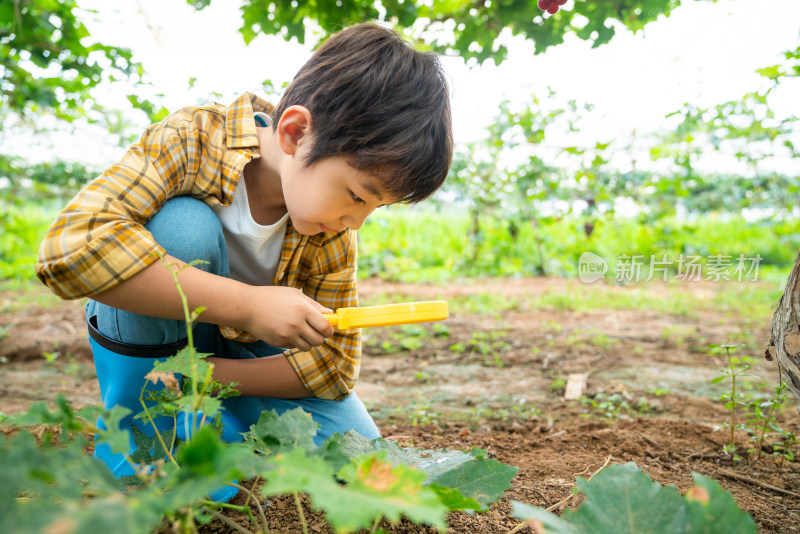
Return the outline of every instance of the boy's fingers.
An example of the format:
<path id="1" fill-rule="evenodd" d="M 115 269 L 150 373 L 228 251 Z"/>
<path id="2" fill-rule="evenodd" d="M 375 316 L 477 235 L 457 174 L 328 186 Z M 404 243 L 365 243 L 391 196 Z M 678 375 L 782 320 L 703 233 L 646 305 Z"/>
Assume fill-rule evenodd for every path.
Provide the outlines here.
<path id="1" fill-rule="evenodd" d="M 309 302 L 321 313 L 333 313 L 333 310 L 322 305 L 318 302 L 311 298 L 306 295 L 304 295 Z"/>
<path id="2" fill-rule="evenodd" d="M 319 343 L 321 344 L 325 337 L 330 337 L 334 331 L 333 327 L 327 319 L 324 316 L 320 315 L 318 316 L 314 316 L 309 319 L 308 323 L 315 332 L 323 337 L 323 340 Z"/>
<path id="3" fill-rule="evenodd" d="M 311 329 L 311 332 L 305 332 L 299 335 L 299 340 L 304 346 L 297 346 L 303 350 L 309 350 L 314 347 L 324 344 L 325 338 L 321 333 L 315 330 Z"/>

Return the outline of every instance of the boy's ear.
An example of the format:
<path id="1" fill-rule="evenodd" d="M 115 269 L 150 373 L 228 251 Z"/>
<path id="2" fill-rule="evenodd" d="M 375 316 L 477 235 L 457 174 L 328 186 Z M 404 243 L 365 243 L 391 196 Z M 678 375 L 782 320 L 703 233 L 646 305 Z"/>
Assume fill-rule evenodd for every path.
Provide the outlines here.
<path id="1" fill-rule="evenodd" d="M 278 122 L 277 128 L 278 142 L 281 149 L 286 155 L 293 155 L 304 142 L 308 142 L 307 138 L 311 135 L 311 113 L 307 108 L 298 105 L 294 105 L 287 108 L 282 114 Z"/>

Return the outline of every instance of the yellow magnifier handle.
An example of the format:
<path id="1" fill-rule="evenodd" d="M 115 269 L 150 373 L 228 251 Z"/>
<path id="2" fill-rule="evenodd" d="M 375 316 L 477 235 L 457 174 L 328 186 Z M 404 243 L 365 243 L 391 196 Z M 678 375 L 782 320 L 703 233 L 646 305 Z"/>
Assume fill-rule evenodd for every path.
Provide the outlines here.
<path id="1" fill-rule="evenodd" d="M 366 327 L 383 326 L 424 322 L 437 321 L 445 319 L 449 316 L 448 305 L 446 301 L 426 301 L 418 302 L 362 307 L 338 308 L 334 314 L 325 314 L 325 316 L 332 325 L 342 330 Z"/>

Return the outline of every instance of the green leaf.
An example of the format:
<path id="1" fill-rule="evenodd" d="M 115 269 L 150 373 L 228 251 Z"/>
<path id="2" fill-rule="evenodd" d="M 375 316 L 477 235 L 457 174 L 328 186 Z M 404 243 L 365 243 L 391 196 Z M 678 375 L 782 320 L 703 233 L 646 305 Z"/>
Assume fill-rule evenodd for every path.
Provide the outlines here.
<path id="1" fill-rule="evenodd" d="M 196 431 L 189 442 L 185 442 L 179 451 L 178 457 L 179 465 L 197 475 L 213 475 L 215 470 L 215 461 L 216 457 L 222 454 L 223 444 L 214 430 L 208 426 L 204 426 Z"/>
<path id="2" fill-rule="evenodd" d="M 130 409 L 122 406 L 116 406 L 108 411 L 103 411 L 102 415 L 106 428 L 105 430 L 97 429 L 95 440 L 95 444 L 103 443 L 109 445 L 113 453 L 127 453 L 130 447 L 128 434 L 120 425 L 121 420 L 130 413 Z"/>
<path id="3" fill-rule="evenodd" d="M 495 460 L 485 460 L 486 451 L 477 448 L 467 452 L 447 449 L 431 450 L 412 448 L 401 448 L 396 443 L 379 438 L 370 440 L 352 432 L 348 432 L 343 435 L 339 434 L 331 438 L 338 441 L 346 455 L 353 457 L 369 453 L 382 452 L 389 463 L 402 464 L 416 468 L 427 475 L 426 484 L 433 483 L 459 491 L 463 497 L 477 501 L 483 510 L 501 497 L 504 491 L 510 487 L 510 482 L 519 468 L 505 465 Z"/>
<path id="4" fill-rule="evenodd" d="M 714 480 L 693 472 L 695 486 L 685 497 L 687 502 L 689 521 L 689 528 L 685 532 L 692 534 L 710 534 L 721 532 L 728 534 L 754 534 L 758 531 L 750 515 L 739 509 L 731 495 L 727 492 Z"/>
<path id="5" fill-rule="evenodd" d="M 133 436 L 135 447 L 134 452 L 130 454 L 128 460 L 136 464 L 147 465 L 151 465 L 157 461 L 165 459 L 167 453 L 157 436 L 150 437 L 137 427 L 131 424 L 131 431 Z M 161 431 L 161 437 L 166 445 L 168 446 L 174 442 L 175 434 L 175 429 L 174 427 L 166 431 Z M 127 452 L 128 443 L 126 442 L 126 450 L 119 452 Z"/>
<path id="6" fill-rule="evenodd" d="M 511 500 L 512 515 L 517 518 L 522 520 L 539 522 L 544 527 L 544 531 L 548 534 L 585 534 L 565 520 L 543 508 L 531 506 L 527 504 Z"/>
<path id="7" fill-rule="evenodd" d="M 210 354 L 196 352 L 193 348 L 187 346 L 182 349 L 175 355 L 162 361 L 156 361 L 153 367 L 153 371 L 158 372 L 174 373 L 181 374 L 187 377 L 192 377 L 195 371 L 198 379 L 202 379 L 209 371 L 211 364 L 202 358 L 212 355 Z"/>
<path id="8" fill-rule="evenodd" d="M 590 480 L 578 479 L 578 487 L 586 496 L 578 510 L 566 510 L 561 518 L 543 509 L 512 501 L 512 514 L 519 519 L 539 521 L 544 526 L 546 532 L 558 534 L 625 533 L 671 534 L 681 532 L 696 534 L 724 533 L 729 534 L 755 534 L 756 528 L 751 517 L 737 508 L 733 498 L 714 481 L 697 474 L 693 474 L 697 486 L 682 498 L 673 486 L 662 486 L 655 482 L 632 463 L 610 465 Z"/>
<path id="9" fill-rule="evenodd" d="M 510 488 L 510 480 L 516 475 L 518 468 L 503 464 L 493 459 L 486 459 L 482 456 L 477 456 L 471 461 L 462 464 L 434 478 L 436 484 L 457 490 L 465 497 L 477 501 L 482 509 L 486 509 L 503 496 L 503 492 Z"/>
<path id="10" fill-rule="evenodd" d="M 482 505 L 475 500 L 476 499 L 465 497 L 459 490 L 433 483 L 428 486 L 438 495 L 440 501 L 451 511 L 463 510 L 469 513 L 482 510 Z"/>
<path id="11" fill-rule="evenodd" d="M 393 466 L 376 455 L 368 455 L 344 467 L 338 476 L 350 482 L 344 486 L 337 483 L 332 468 L 323 459 L 312 456 L 300 447 L 289 452 L 278 454 L 269 461 L 274 469 L 264 475 L 267 483 L 261 490 L 268 495 L 275 495 L 300 492 L 308 494 L 314 506 L 325 511 L 326 517 L 337 532 L 349 532 L 370 526 L 375 520 L 383 517 L 394 522 L 405 516 L 413 521 L 430 524 L 438 528 L 444 528 L 447 508 L 441 504 L 435 492 L 423 485 L 425 474 L 405 466 Z"/>
<path id="12" fill-rule="evenodd" d="M 437 477 L 462 464 L 473 460 L 476 454 L 480 454 L 484 452 L 476 448 L 475 453 L 447 449 L 431 450 L 419 449 L 411 447 L 401 448 L 396 442 L 386 440 L 382 438 L 369 439 L 349 430 L 344 434 L 335 434 L 331 439 L 339 444 L 343 453 L 351 458 L 367 454 L 383 451 L 386 455 L 386 461 L 395 464 L 404 464 L 414 467 L 428 475 L 428 482 L 433 482 Z"/>
<path id="13" fill-rule="evenodd" d="M 589 481 L 578 477 L 577 486 L 586 496 L 584 504 L 575 512 L 564 515 L 572 524 L 586 532 L 604 532 L 629 533 L 672 534 L 682 531 L 681 527 L 685 521 L 685 509 L 680 495 L 673 485 L 665 487 L 655 482 L 632 463 L 609 465 Z"/>
<path id="14" fill-rule="evenodd" d="M 275 410 L 263 411 L 256 425 L 251 425 L 250 430 L 244 434 L 244 441 L 256 451 L 267 454 L 275 454 L 299 447 L 310 451 L 316 449 L 313 439 L 319 426 L 303 408 L 297 408 L 286 411 L 279 415 Z"/>

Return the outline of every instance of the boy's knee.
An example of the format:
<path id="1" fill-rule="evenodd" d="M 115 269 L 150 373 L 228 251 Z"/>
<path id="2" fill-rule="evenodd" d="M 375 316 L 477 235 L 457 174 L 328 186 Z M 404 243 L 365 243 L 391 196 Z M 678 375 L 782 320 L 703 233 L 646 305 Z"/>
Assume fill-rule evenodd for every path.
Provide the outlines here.
<path id="1" fill-rule="evenodd" d="M 188 263 L 194 260 L 203 260 L 210 263 L 198 265 L 201 269 L 219 274 L 224 267 L 222 259 L 226 258 L 224 236 L 220 221 L 211 208 L 201 201 L 190 197 L 176 197 L 168 201 L 145 226 L 153 234 L 155 241 L 161 245 L 169 255 Z"/>

